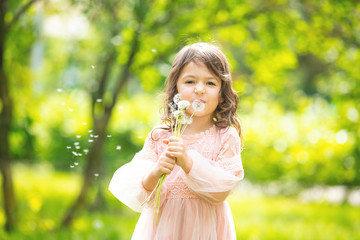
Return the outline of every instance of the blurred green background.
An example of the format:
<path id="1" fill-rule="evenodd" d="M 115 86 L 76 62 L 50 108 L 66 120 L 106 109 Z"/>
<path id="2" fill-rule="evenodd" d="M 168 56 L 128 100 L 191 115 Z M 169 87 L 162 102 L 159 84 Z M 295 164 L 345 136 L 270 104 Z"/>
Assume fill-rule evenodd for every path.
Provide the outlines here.
<path id="1" fill-rule="evenodd" d="M 106 188 L 115 170 L 128 161 L 140 150 L 147 134 L 159 121 L 160 95 L 175 54 L 185 45 L 199 41 L 212 42 L 221 47 L 230 62 L 235 89 L 240 97 L 239 114 L 245 139 L 242 157 L 245 170 L 245 179 L 229 198 L 234 217 L 238 239 L 360 239 L 360 130 L 359 126 L 360 94 L 360 1 L 299 0 L 182 0 L 123 0 L 36 0 L 4 0 L 2 5 L 7 2 L 7 11 L 2 11 L 1 19 L 12 28 L 7 29 L 0 25 L 3 42 L 3 68 L 8 80 L 10 96 L 13 102 L 12 124 L 9 134 L 9 146 L 17 208 L 16 227 L 10 232 L 0 229 L 0 239 L 130 239 L 139 214 L 133 212 L 112 196 Z M 89 153 L 98 137 L 96 124 L 103 123 L 101 116 L 110 116 L 104 137 L 98 172 L 94 173 L 86 204 L 78 211 L 71 226 L 63 227 L 61 223 L 64 216 L 79 194 Z M 0 226 L 6 223 L 5 211 L 0 208 Z M 0 112 L 4 110 L 4 102 L 0 101 Z M 121 81 L 120 91 L 116 92 Z"/>

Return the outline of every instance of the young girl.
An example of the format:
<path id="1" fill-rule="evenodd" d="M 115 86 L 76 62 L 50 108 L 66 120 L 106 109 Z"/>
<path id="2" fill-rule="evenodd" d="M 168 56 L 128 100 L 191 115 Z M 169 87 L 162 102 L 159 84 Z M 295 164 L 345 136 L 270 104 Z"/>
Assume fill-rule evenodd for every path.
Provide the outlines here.
<path id="1" fill-rule="evenodd" d="M 135 155 L 132 161 L 119 168 L 114 174 L 108 189 L 121 201 L 135 211 L 142 212 L 131 239 L 148 240 L 158 239 L 165 240 L 227 240 L 236 239 L 235 229 L 230 208 L 226 200 L 227 197 L 244 175 L 240 154 L 241 150 L 241 129 L 236 113 L 238 102 L 238 97 L 232 86 L 232 82 L 228 62 L 224 54 L 216 47 L 207 43 L 197 43 L 185 47 L 176 55 L 167 82 L 166 97 L 162 119 L 165 124 L 155 127 L 147 137 L 143 149 Z M 172 136 L 170 123 L 171 113 L 169 105 L 173 101 L 173 97 L 179 93 L 182 99 L 191 102 L 195 100 L 202 102 L 205 106 L 204 110 L 199 113 L 190 106 L 185 113 L 190 116 L 194 113 L 192 123 L 188 125 L 180 138 Z M 167 174 L 161 190 L 160 206 L 158 214 L 158 221 L 154 223 L 154 195 L 143 206 L 142 204 L 151 194 L 162 174 Z"/>

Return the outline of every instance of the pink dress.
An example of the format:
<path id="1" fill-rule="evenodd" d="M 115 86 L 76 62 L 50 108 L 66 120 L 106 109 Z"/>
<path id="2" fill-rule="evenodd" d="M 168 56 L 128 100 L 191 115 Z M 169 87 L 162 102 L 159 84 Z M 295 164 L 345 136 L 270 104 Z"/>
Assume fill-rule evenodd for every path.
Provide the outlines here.
<path id="1" fill-rule="evenodd" d="M 135 155 L 132 161 L 124 165 L 115 172 L 108 189 L 122 202 L 135 211 L 142 212 L 136 226 L 132 238 L 134 240 L 227 240 L 237 239 L 231 211 L 226 199 L 229 194 L 243 177 L 244 173 L 240 155 L 240 140 L 235 128 L 221 129 L 214 126 L 206 131 L 199 134 L 182 136 L 188 154 L 193 160 L 193 166 L 187 175 L 177 164 L 171 174 L 167 176 L 162 187 L 160 207 L 157 227 L 153 221 L 154 214 L 153 203 L 154 197 L 141 207 L 141 203 L 151 194 L 143 187 L 142 179 L 150 170 L 166 147 L 162 140 L 170 137 L 171 133 L 163 129 L 155 128 L 147 137 L 143 149 Z"/>

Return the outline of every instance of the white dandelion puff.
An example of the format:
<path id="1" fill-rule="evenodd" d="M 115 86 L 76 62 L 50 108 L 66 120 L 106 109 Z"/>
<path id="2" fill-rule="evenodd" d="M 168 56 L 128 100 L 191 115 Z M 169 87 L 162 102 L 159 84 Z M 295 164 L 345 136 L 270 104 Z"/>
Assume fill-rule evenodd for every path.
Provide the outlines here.
<path id="1" fill-rule="evenodd" d="M 59 89 L 58 87 L 57 92 L 62 92 L 63 91 L 60 87 Z"/>
<path id="2" fill-rule="evenodd" d="M 190 105 L 190 103 L 189 102 L 185 100 L 182 100 L 178 102 L 178 108 L 182 110 L 186 110 Z"/>
<path id="3" fill-rule="evenodd" d="M 93 139 L 89 139 L 88 142 L 90 142 L 90 143 L 94 141 Z"/>
<path id="4" fill-rule="evenodd" d="M 175 111 L 171 114 L 175 117 L 173 118 L 178 118 L 184 115 L 184 112 L 180 110 L 177 110 Z"/>
<path id="5" fill-rule="evenodd" d="M 70 149 L 71 149 L 71 146 L 68 146 L 65 148 Z"/>
<path id="6" fill-rule="evenodd" d="M 96 99 L 96 102 L 100 102 L 98 103 L 102 102 L 102 99 Z"/>
<path id="7" fill-rule="evenodd" d="M 117 150 L 121 150 L 121 146 L 117 146 L 116 148 Z"/>
<path id="8" fill-rule="evenodd" d="M 192 107 L 195 111 L 200 112 L 204 111 L 205 107 L 205 103 L 204 103 L 199 100 L 194 100 L 192 104 Z"/>
<path id="9" fill-rule="evenodd" d="M 74 165 L 77 166 L 78 166 L 78 162 L 75 162 Z"/>
<path id="10" fill-rule="evenodd" d="M 72 154 L 76 156 L 78 156 L 78 153 L 73 151 L 72 150 Z"/>
<path id="11" fill-rule="evenodd" d="M 181 99 L 181 95 L 179 93 L 175 95 L 173 99 L 173 102 L 176 104 L 178 104 Z"/>
<path id="12" fill-rule="evenodd" d="M 176 110 L 176 104 L 173 102 L 172 102 L 168 104 L 170 111 L 171 112 L 177 111 Z"/>
<path id="13" fill-rule="evenodd" d="M 94 176 L 97 177 L 99 176 L 99 173 L 94 173 Z"/>
<path id="14" fill-rule="evenodd" d="M 74 165 L 70 165 L 70 168 L 74 168 Z"/>

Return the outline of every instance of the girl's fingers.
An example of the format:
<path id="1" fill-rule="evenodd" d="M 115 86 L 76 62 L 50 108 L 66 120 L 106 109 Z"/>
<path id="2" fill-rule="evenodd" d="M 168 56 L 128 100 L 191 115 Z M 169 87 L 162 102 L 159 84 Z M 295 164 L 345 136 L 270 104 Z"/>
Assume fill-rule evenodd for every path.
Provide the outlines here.
<path id="1" fill-rule="evenodd" d="M 166 144 L 170 143 L 169 142 L 169 139 L 163 139 L 163 143 Z"/>

